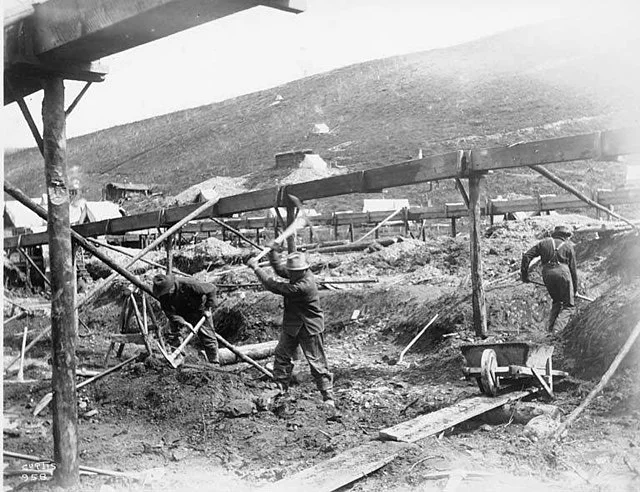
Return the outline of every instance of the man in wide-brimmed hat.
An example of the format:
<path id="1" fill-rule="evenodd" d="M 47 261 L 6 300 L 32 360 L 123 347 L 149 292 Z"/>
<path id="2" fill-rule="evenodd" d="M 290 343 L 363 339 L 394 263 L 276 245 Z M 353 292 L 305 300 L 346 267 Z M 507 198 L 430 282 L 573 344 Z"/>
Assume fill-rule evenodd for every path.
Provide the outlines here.
<path id="1" fill-rule="evenodd" d="M 552 306 L 546 329 L 550 332 L 562 330 L 568 322 L 573 311 L 574 305 L 574 297 L 578 289 L 578 280 L 575 257 L 575 252 L 572 244 L 569 240 L 572 234 L 568 227 L 560 225 L 555 227 L 550 237 L 540 241 L 523 255 L 521 265 L 521 277 L 523 282 L 529 282 L 528 270 L 530 262 L 536 257 L 540 256 L 542 265 L 542 275 L 544 283 L 552 299 Z"/>
<path id="2" fill-rule="evenodd" d="M 181 327 L 194 327 L 204 315 L 207 319 L 198 332 L 198 336 L 205 348 L 205 354 L 209 362 L 215 364 L 219 364 L 218 353 L 218 344 L 212 320 L 212 312 L 216 304 L 216 289 L 214 285 L 197 281 L 191 278 L 160 274 L 153 277 L 153 284 L 152 288 L 154 295 L 159 301 L 164 312 L 170 323 L 169 343 L 176 346 L 180 345 Z"/>
<path id="3" fill-rule="evenodd" d="M 281 244 L 273 242 L 268 245 L 271 249 L 269 256 L 270 263 L 276 273 L 289 281 L 283 282 L 271 277 L 259 267 L 255 258 L 251 258 L 247 263 L 254 271 L 262 284 L 268 291 L 284 296 L 284 311 L 282 331 L 275 351 L 274 370 L 274 378 L 284 392 L 288 391 L 293 365 L 292 361 L 299 345 L 308 362 L 312 376 L 326 404 L 331 407 L 335 407 L 332 390 L 333 386 L 333 376 L 329 370 L 324 348 L 324 315 L 320 306 L 319 297 L 314 275 L 310 270 L 304 254 L 298 252 L 289 254 L 285 262 L 280 255 Z"/>

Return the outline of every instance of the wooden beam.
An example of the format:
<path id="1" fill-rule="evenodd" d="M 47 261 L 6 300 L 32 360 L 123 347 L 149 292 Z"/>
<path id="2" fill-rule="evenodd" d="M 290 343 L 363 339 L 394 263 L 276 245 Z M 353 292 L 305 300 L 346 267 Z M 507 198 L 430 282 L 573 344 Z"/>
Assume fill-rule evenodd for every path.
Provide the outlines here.
<path id="1" fill-rule="evenodd" d="M 257 6 L 259 2 L 251 0 L 149 0 L 133 2 L 129 0 L 85 0 L 79 3 L 75 0 L 50 0 L 44 3 L 35 5 L 35 12 L 33 16 L 34 28 L 31 34 L 35 48 L 35 55 L 64 60 L 92 61 L 168 36 L 177 32 Z"/>
<path id="2" fill-rule="evenodd" d="M 43 140 L 38 128 L 22 96 L 15 92 L 11 83 L 7 77 L 5 77 L 5 85 L 10 98 L 16 101 L 24 117 L 35 140 L 40 153 L 44 156 L 44 151 Z"/>
<path id="3" fill-rule="evenodd" d="M 262 0 L 262 5 L 270 7 L 276 9 L 292 13 L 301 13 L 305 11 L 307 7 L 307 3 L 306 0 Z"/>
<path id="4" fill-rule="evenodd" d="M 528 198 L 512 200 L 490 200 L 490 206 L 493 214 L 498 215 L 525 211 L 529 212 L 579 208 L 591 206 L 580 199 L 567 195 L 547 195 L 540 198 Z M 71 227 L 83 235 L 100 235 L 99 231 L 112 228 L 117 230 L 126 229 L 125 233 L 130 231 L 129 227 L 144 229 L 158 225 L 158 212 L 128 216 L 125 226 L 116 219 Z M 335 214 L 335 222 L 332 214 L 327 213 L 307 218 L 313 225 L 350 225 L 363 225 L 380 222 L 388 215 L 388 211 L 365 212 Z M 459 218 L 468 216 L 468 209 L 463 203 L 431 207 L 413 208 L 408 211 L 408 219 L 415 221 L 431 219 Z M 640 188 L 603 191 L 599 191 L 599 201 L 602 205 L 640 203 Z M 241 218 L 225 218 L 223 222 L 236 228 L 267 228 L 274 218 L 265 217 Z M 183 227 L 182 232 L 187 233 L 220 231 L 220 227 L 216 223 L 204 222 L 192 222 Z M 47 232 L 21 235 L 20 244 L 26 247 L 47 244 Z M 18 236 L 7 236 L 4 241 L 4 249 L 12 249 L 17 247 Z M 485 214 L 485 207 L 480 206 L 481 214 Z M 167 226 L 166 220 L 160 223 Z"/>
<path id="5" fill-rule="evenodd" d="M 64 488 L 76 487 L 79 482 L 77 415 L 77 401 L 75 377 L 76 369 L 76 332 L 75 299 L 69 214 L 69 195 L 66 180 L 66 150 L 64 100 L 64 87 L 62 78 L 50 78 L 43 81 L 44 90 L 43 111 L 45 174 L 48 193 L 48 227 L 50 251 L 51 279 L 52 368 L 54 460 L 57 466 L 54 475 L 57 483 Z"/>
<path id="6" fill-rule="evenodd" d="M 65 111 L 65 115 L 68 117 L 75 108 L 84 95 L 92 84 L 94 82 L 87 82 L 68 108 Z"/>
<path id="7" fill-rule="evenodd" d="M 460 193 L 462 197 L 466 207 L 469 208 L 469 198 L 463 184 L 460 179 L 456 177 L 455 180 L 456 187 Z"/>
<path id="8" fill-rule="evenodd" d="M 476 336 L 483 338 L 487 338 L 487 321 L 483 274 L 481 248 L 481 239 L 482 235 L 481 226 L 481 217 L 479 208 L 480 188 L 482 176 L 475 174 L 469 177 L 469 194 L 470 206 L 469 210 L 470 230 L 471 270 L 472 292 L 473 316 L 474 328 Z"/>
<path id="9" fill-rule="evenodd" d="M 548 141 L 532 142 L 502 149 L 484 149 L 469 151 L 467 159 L 468 165 L 483 172 L 492 169 L 535 165 L 539 163 L 560 163 L 592 157 L 612 156 L 640 152 L 640 126 L 628 129 L 614 130 L 572 137 L 564 137 Z M 458 152 L 453 152 L 373 169 L 287 186 L 287 192 L 305 200 L 355 193 L 370 193 L 385 188 L 421 183 L 433 180 L 459 177 L 461 172 L 458 168 Z M 197 204 L 166 209 L 163 220 L 159 220 L 157 211 L 112 220 L 83 224 L 73 228 L 84 236 L 95 236 L 107 234 L 116 234 L 154 227 L 166 227 L 178 221 L 195 209 Z M 221 198 L 212 212 L 202 214 L 195 218 L 205 218 L 211 216 L 226 216 L 237 213 L 271 208 L 279 188 L 273 187 Z M 442 217 L 441 212 L 436 209 L 418 215 L 409 212 L 409 220 L 416 220 Z M 24 247 L 44 242 L 36 243 L 23 243 Z M 462 204 L 461 212 L 466 210 Z"/>
<path id="10" fill-rule="evenodd" d="M 586 203 L 614 217 L 627 223 L 637 230 L 637 228 L 634 223 L 618 214 L 594 201 L 560 178 L 553 173 L 538 165 L 530 166 L 530 167 L 565 190 L 568 191 Z"/>
<path id="11" fill-rule="evenodd" d="M 510 402 L 518 400 L 538 390 L 528 390 L 511 393 L 496 397 L 480 396 L 465 399 L 453 405 L 428 414 L 422 415 L 410 420 L 380 431 L 379 438 L 385 440 L 408 442 L 412 443 L 443 431 L 469 419 Z"/>

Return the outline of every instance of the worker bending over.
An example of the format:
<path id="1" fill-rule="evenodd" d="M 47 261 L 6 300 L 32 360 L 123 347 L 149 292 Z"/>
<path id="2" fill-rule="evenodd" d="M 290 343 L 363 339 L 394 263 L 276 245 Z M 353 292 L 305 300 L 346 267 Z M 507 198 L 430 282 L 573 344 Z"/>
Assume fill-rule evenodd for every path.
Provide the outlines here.
<path id="1" fill-rule="evenodd" d="M 168 338 L 169 344 L 179 346 L 182 328 L 187 327 L 192 331 L 203 316 L 207 319 L 198 332 L 198 336 L 204 346 L 206 357 L 210 363 L 219 364 L 218 345 L 212 319 L 212 312 L 215 307 L 216 287 L 211 284 L 200 282 L 190 278 L 178 278 L 173 275 L 158 274 L 153 279 L 153 294 L 159 301 L 164 312 L 170 323 L 170 332 Z"/>

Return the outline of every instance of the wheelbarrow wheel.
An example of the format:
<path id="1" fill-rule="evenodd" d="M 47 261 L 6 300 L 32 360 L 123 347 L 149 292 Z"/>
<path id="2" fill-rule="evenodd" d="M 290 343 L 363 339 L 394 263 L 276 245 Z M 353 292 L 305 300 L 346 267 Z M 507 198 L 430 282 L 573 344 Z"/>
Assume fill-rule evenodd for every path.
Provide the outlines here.
<path id="1" fill-rule="evenodd" d="M 499 388 L 499 382 L 495 372 L 498 366 L 496 352 L 492 349 L 485 349 L 482 354 L 481 361 L 481 375 L 478 381 L 481 391 L 485 394 L 491 396 L 496 396 Z"/>

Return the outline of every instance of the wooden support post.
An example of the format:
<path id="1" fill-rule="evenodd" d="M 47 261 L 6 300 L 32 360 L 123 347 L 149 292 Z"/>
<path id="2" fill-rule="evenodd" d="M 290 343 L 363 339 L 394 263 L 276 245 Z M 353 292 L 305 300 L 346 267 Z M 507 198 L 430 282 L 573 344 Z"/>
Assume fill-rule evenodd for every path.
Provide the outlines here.
<path id="1" fill-rule="evenodd" d="M 422 219 L 421 226 L 421 234 L 423 242 L 426 242 L 426 220 L 424 219 Z"/>
<path id="2" fill-rule="evenodd" d="M 167 265 L 166 269 L 167 275 L 172 274 L 173 268 L 173 237 L 175 236 L 171 235 L 166 238 L 165 245 L 167 257 Z"/>
<path id="3" fill-rule="evenodd" d="M 484 286 L 483 279 L 482 259 L 480 246 L 481 236 L 481 212 L 479 204 L 480 192 L 480 187 L 482 176 L 478 174 L 472 174 L 469 178 L 469 203 L 470 235 L 471 269 L 472 293 L 473 315 L 474 327 L 476 336 L 483 338 L 487 338 L 487 321 Z"/>
<path id="4" fill-rule="evenodd" d="M 28 260 L 25 263 L 26 284 L 26 285 L 29 290 L 29 291 L 34 292 L 33 286 L 31 280 L 31 264 Z"/>
<path id="5" fill-rule="evenodd" d="M 457 234 L 456 225 L 456 217 L 451 217 L 451 236 L 455 238 Z"/>
<path id="6" fill-rule="evenodd" d="M 349 234 L 350 242 L 354 242 L 354 226 L 352 221 L 349 225 Z"/>
<path id="7" fill-rule="evenodd" d="M 259 245 L 260 245 L 260 228 L 256 228 L 256 244 Z"/>
<path id="8" fill-rule="evenodd" d="M 409 209 L 405 208 L 403 210 L 404 231 L 404 237 L 409 237 L 410 227 L 409 229 L 408 210 Z"/>
<path id="9" fill-rule="evenodd" d="M 51 77 L 43 80 L 44 96 L 42 109 L 44 133 L 43 141 L 46 182 L 48 193 L 48 233 L 51 274 L 52 304 L 51 308 L 52 340 L 53 431 L 55 471 L 54 476 L 58 485 L 64 488 L 76 487 L 79 482 L 77 419 L 76 373 L 75 360 L 76 341 L 75 298 L 69 212 L 69 195 L 67 186 L 65 118 L 64 109 L 64 85 L 62 77 Z"/>
<path id="10" fill-rule="evenodd" d="M 292 204 L 288 203 L 286 207 L 287 215 L 286 222 L 287 228 L 294 222 L 296 215 L 296 207 Z M 287 238 L 287 248 L 289 253 L 292 253 L 296 251 L 296 234 L 293 234 Z"/>
<path id="11" fill-rule="evenodd" d="M 336 214 L 334 213 L 333 217 L 334 235 L 334 240 L 338 240 L 338 218 Z"/>

